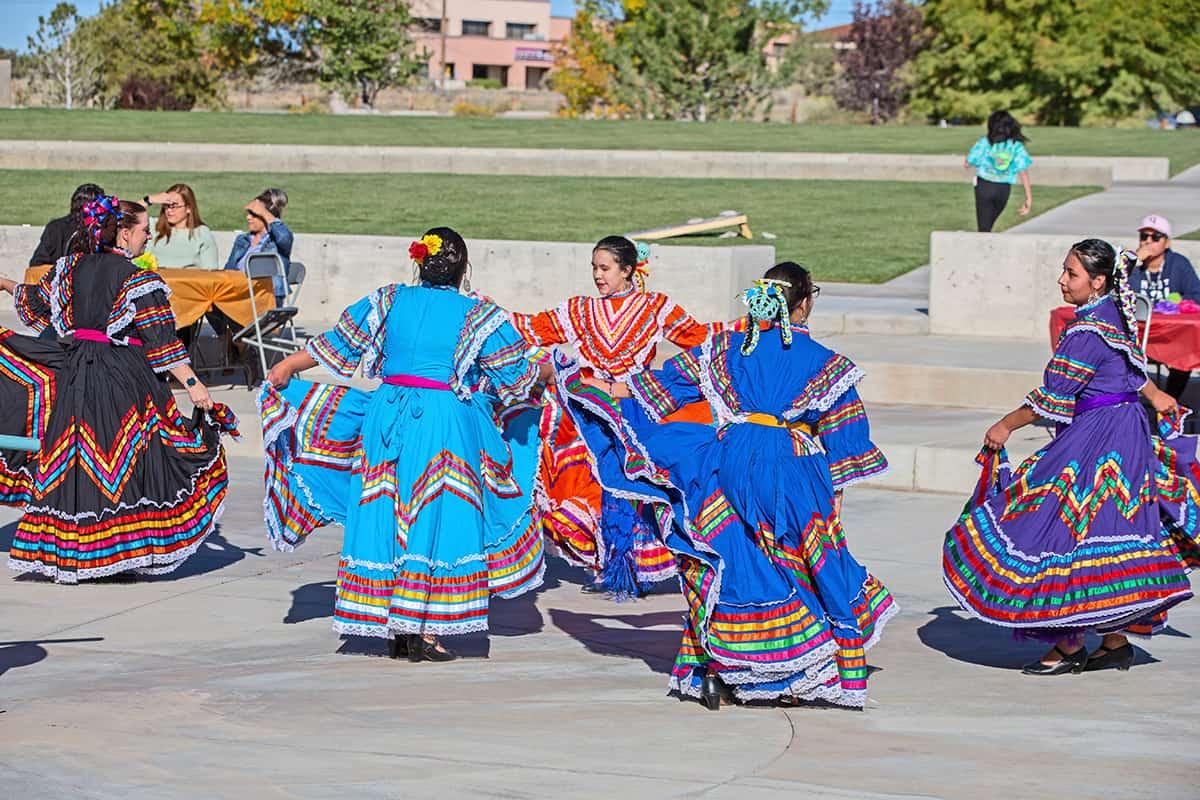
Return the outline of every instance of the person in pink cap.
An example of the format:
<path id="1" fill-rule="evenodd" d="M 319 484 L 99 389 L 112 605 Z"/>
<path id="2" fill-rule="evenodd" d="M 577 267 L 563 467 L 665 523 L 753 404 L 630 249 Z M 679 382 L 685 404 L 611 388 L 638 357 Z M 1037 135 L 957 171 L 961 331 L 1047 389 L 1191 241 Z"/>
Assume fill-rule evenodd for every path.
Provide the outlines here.
<path id="1" fill-rule="evenodd" d="M 1183 255 L 1170 249 L 1172 230 L 1169 220 L 1160 215 L 1150 214 L 1143 219 L 1139 227 L 1138 263 L 1130 275 L 1130 285 L 1134 292 L 1145 294 L 1154 302 L 1167 299 L 1170 295 L 1177 294 L 1183 299 L 1200 302 L 1200 279 L 1190 261 Z M 1180 398 L 1187 386 L 1190 376 L 1188 371 L 1170 368 L 1165 391 L 1176 399 Z"/>

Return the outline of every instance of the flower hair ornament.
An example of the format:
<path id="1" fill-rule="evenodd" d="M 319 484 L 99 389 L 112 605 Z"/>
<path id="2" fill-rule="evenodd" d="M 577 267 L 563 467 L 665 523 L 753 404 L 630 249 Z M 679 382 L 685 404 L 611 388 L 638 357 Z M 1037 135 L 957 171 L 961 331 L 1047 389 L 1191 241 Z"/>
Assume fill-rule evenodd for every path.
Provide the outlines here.
<path id="1" fill-rule="evenodd" d="M 642 292 L 646 292 L 646 280 L 650 274 L 648 267 L 650 256 L 650 249 L 649 245 L 643 242 L 636 242 L 635 245 L 637 253 L 637 261 L 634 267 L 632 278 L 638 290 Z"/>
<path id="2" fill-rule="evenodd" d="M 782 340 L 785 346 L 791 346 L 792 334 L 789 317 L 790 313 L 785 291 L 793 285 L 786 281 L 770 279 L 757 279 L 751 286 L 738 296 L 747 307 L 749 322 L 741 350 L 743 356 L 749 356 L 757 346 L 759 339 L 759 323 L 764 322 L 779 323 Z"/>
<path id="3" fill-rule="evenodd" d="M 443 250 L 443 240 L 438 236 L 434 234 L 427 234 L 420 239 L 411 243 L 409 249 L 409 256 L 418 266 L 423 266 L 426 259 L 432 256 L 436 256 Z"/>
<path id="4" fill-rule="evenodd" d="M 111 217 L 119 222 L 125 216 L 120 210 L 120 200 L 115 196 L 101 196 L 86 204 L 82 210 L 82 221 L 92 236 L 93 242 L 92 248 L 93 252 L 100 252 L 103 248 L 102 238 L 104 225 Z"/>

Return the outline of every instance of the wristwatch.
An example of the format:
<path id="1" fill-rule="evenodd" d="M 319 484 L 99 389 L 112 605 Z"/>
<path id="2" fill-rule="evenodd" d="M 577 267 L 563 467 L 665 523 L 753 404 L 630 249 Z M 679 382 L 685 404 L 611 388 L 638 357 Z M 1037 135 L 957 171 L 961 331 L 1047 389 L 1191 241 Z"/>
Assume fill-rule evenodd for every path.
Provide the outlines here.
<path id="1" fill-rule="evenodd" d="M 149 195 L 144 195 L 142 199 L 143 199 L 145 205 L 147 206 L 152 205 L 151 201 L 150 200 Z"/>
<path id="2" fill-rule="evenodd" d="M 196 376 L 188 377 L 185 382 L 185 386 L 188 388 L 195 386 L 198 382 Z"/>

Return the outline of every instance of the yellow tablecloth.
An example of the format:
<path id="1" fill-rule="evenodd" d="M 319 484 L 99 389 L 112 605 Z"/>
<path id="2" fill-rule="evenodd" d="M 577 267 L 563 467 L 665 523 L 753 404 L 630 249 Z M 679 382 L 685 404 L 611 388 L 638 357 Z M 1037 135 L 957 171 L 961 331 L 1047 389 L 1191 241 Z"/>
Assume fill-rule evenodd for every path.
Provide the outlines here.
<path id="1" fill-rule="evenodd" d="M 172 291 L 170 302 L 179 329 L 186 328 L 199 321 L 210 309 L 217 308 L 240 325 L 246 325 L 253 321 L 254 316 L 245 274 L 236 270 L 213 270 L 194 268 L 162 268 L 157 271 Z M 254 294 L 259 313 L 274 307 L 275 299 L 270 278 L 260 278 L 254 280 Z M 29 267 L 25 274 L 25 283 L 37 283 L 46 273 L 51 266 Z"/>

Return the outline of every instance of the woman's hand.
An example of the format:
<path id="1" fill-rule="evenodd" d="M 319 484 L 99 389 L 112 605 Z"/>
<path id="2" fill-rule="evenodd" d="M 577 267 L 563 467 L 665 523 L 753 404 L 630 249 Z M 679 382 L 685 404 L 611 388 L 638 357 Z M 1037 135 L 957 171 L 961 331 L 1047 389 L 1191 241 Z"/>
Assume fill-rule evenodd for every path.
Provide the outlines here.
<path id="1" fill-rule="evenodd" d="M 1006 443 L 1012 432 L 1010 428 L 1001 420 L 989 428 L 984 437 L 984 446 L 992 450 L 999 450 L 1005 447 Z"/>
<path id="2" fill-rule="evenodd" d="M 292 368 L 285 361 L 281 361 L 272 367 L 267 374 L 266 378 L 266 382 L 277 389 L 283 389 L 289 384 L 294 372 Z"/>
<path id="3" fill-rule="evenodd" d="M 8 292 L 8 293 L 13 294 L 18 283 L 14 280 L 6 277 L 0 277 L 0 291 Z"/>
<path id="4" fill-rule="evenodd" d="M 1150 402 L 1152 406 L 1159 415 L 1165 415 L 1171 413 L 1177 412 L 1179 408 L 1178 401 L 1174 397 L 1159 389 L 1157 385 L 1148 380 L 1141 391 L 1144 397 Z"/>
<path id="5" fill-rule="evenodd" d="M 207 387 L 198 381 L 191 386 L 186 387 L 187 392 L 192 403 L 203 410 L 208 411 L 212 410 L 214 403 Z"/>
<path id="6" fill-rule="evenodd" d="M 256 197 L 243 208 L 247 211 L 262 219 L 265 224 L 275 221 L 276 217 L 270 212 L 262 201 Z"/>
<path id="7" fill-rule="evenodd" d="M 1031 212 L 1032 200 L 1027 198 L 1017 211 L 1020 216 L 1027 216 Z"/>
<path id="8" fill-rule="evenodd" d="M 586 377 L 580 376 L 580 382 L 585 385 L 604 391 L 608 393 L 611 386 L 610 382 L 600 380 L 594 377 Z"/>

